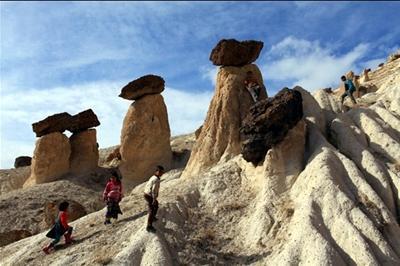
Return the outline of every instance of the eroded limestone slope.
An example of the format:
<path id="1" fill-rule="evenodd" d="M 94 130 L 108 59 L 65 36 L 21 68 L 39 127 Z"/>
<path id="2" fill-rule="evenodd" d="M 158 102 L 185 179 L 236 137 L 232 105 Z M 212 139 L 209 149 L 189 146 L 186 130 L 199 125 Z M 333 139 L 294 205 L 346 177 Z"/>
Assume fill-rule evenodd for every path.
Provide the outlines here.
<path id="1" fill-rule="evenodd" d="M 177 265 L 182 264 L 247 265 L 400 265 L 399 193 L 400 187 L 399 151 L 396 147 L 400 145 L 398 128 L 400 117 L 396 110 L 400 88 L 397 72 L 390 72 L 392 77 L 386 77 L 387 82 L 377 82 L 378 90 L 374 101 L 349 111 L 337 107 L 337 97 L 319 91 L 312 96 L 297 86 L 302 95 L 304 114 L 303 119 L 289 131 L 284 140 L 268 151 L 263 163 L 256 167 L 238 155 L 224 162 L 215 163 L 209 170 L 201 174 L 180 178 L 181 170 L 172 171 L 165 175 L 161 184 L 159 220 L 155 225 L 158 231 L 154 234 L 145 232 L 146 216 L 145 203 L 142 197 L 143 185 L 139 185 L 123 199 L 121 206 L 124 214 L 117 223 L 107 227 L 102 224 L 104 210 L 90 214 L 74 222 L 76 243 L 46 256 L 40 250 L 48 241 L 44 232 L 0 248 L 1 265 Z M 377 73 L 372 72 L 370 82 L 374 82 Z M 400 59 L 390 63 L 400 65 Z"/>

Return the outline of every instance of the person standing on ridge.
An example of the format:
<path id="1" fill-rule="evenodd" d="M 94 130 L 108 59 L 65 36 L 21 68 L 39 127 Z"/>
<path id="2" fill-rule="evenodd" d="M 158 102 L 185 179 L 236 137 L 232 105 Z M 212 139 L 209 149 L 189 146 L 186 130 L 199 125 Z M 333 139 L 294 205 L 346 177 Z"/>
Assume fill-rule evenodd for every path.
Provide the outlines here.
<path id="1" fill-rule="evenodd" d="M 354 84 L 351 79 L 346 79 L 346 77 L 344 76 L 342 76 L 341 79 L 344 83 L 345 91 L 341 96 L 341 104 L 343 105 L 344 100 L 346 96 L 349 96 L 351 100 L 354 104 L 356 104 L 356 100 L 354 99 L 353 94 L 356 89 L 355 85 Z"/>
<path id="2" fill-rule="evenodd" d="M 159 191 L 160 183 L 160 179 L 161 177 L 164 173 L 164 168 L 161 166 L 157 166 L 156 170 L 154 175 L 150 178 L 145 187 L 144 193 L 144 197 L 148 204 L 148 220 L 146 230 L 150 232 L 155 232 L 156 230 L 152 225 L 154 221 L 158 221 L 156 216 L 158 208 L 158 203 L 157 199 Z"/>
<path id="3" fill-rule="evenodd" d="M 60 240 L 63 235 L 64 235 L 65 239 L 65 244 L 71 244 L 72 242 L 72 238 L 71 238 L 73 227 L 69 226 L 68 223 L 68 211 L 69 203 L 65 201 L 59 204 L 59 211 L 58 218 L 56 222 L 52 228 L 46 235 L 46 237 L 54 239 L 49 245 L 42 249 L 44 253 L 49 254 L 51 250 L 53 250 L 55 246 Z"/>

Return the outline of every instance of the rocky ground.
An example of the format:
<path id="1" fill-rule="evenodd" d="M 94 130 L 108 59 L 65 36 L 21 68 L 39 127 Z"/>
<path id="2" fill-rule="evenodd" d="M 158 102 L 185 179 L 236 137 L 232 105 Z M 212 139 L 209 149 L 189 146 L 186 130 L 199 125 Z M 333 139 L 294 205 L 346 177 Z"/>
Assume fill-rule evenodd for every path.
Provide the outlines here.
<path id="1" fill-rule="evenodd" d="M 223 142 L 222 135 L 210 138 L 210 132 L 220 132 L 218 118 L 228 113 L 210 113 L 199 139 L 210 147 L 212 158 L 206 150 L 195 147 L 192 152 L 202 167 L 191 160 L 190 168 L 196 170 L 191 173 L 186 167 L 184 177 L 180 168 L 163 175 L 159 200 L 160 204 L 156 233 L 146 233 L 146 205 L 143 199 L 143 183 L 127 193 L 121 204 L 123 214 L 118 221 L 109 226 L 103 224 L 105 209 L 89 214 L 73 222 L 75 243 L 67 248 L 63 246 L 46 257 L 40 250 L 50 240 L 45 237 L 45 231 L 0 248 L 1 265 L 250 265 L 400 265 L 400 259 L 400 102 L 400 58 L 370 73 L 370 83 L 377 85 L 378 91 L 357 100 L 364 105 L 354 106 L 348 101 L 343 109 L 335 95 L 322 90 L 312 94 L 299 87 L 293 88 L 302 94 L 304 116 L 288 133 L 282 141 L 267 152 L 264 161 L 256 166 L 244 159 L 236 147 L 236 155 L 222 156 L 233 149 L 226 146 L 219 150 Z M 175 144 L 183 149 L 195 140 L 193 135 L 183 142 L 175 140 Z M 373 101 L 363 101 L 369 97 L 373 97 Z M 219 142 L 212 146 L 212 141 Z M 212 159 L 214 164 L 207 164 Z"/>
<path id="2" fill-rule="evenodd" d="M 0 217 L 13 217 L 13 219 L 0 219 L 0 247 L 18 240 L 38 233 L 49 228 L 52 224 L 54 220 L 54 213 L 49 213 L 49 208 L 56 208 L 51 205 L 57 205 L 60 201 L 65 200 L 76 203 L 76 214 L 72 215 L 76 219 L 103 208 L 104 204 L 102 198 L 102 194 L 108 175 L 106 158 L 117 146 L 99 150 L 99 157 L 100 164 L 105 168 L 100 168 L 96 171 L 90 174 L 84 175 L 75 175 L 71 174 L 51 183 L 38 184 L 32 187 L 21 188 L 30 175 L 30 167 L 23 167 L 4 170 L 0 170 Z M 171 139 L 171 143 L 175 157 L 174 164 L 177 168 L 182 168 L 186 163 L 190 155 L 190 151 L 194 142 L 194 134 L 176 136 Z"/>

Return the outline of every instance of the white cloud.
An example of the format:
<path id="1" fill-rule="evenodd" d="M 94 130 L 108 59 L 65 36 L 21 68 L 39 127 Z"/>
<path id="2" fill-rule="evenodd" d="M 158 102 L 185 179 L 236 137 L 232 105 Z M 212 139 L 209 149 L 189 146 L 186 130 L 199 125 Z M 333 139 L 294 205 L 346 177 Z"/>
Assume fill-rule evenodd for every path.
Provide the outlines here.
<path id="1" fill-rule="evenodd" d="M 202 78 L 206 80 L 209 80 L 212 84 L 214 86 L 216 85 L 216 81 L 219 68 L 220 67 L 204 67 L 200 70 L 202 73 Z"/>
<path id="2" fill-rule="evenodd" d="M 358 72 L 361 70 L 357 63 L 367 52 L 369 47 L 368 44 L 360 44 L 346 54 L 340 55 L 335 55 L 329 47 L 324 47 L 317 41 L 312 42 L 307 40 L 298 39 L 294 37 L 288 37 L 277 44 L 273 46 L 268 53 L 267 62 L 263 65 L 262 70 L 266 79 L 274 81 L 287 81 L 286 86 L 293 87 L 291 86 L 299 85 L 311 91 L 320 88 L 338 86 L 340 76 L 351 70 Z"/>
<path id="3" fill-rule="evenodd" d="M 101 123 L 97 130 L 97 139 L 101 148 L 118 144 L 120 140 L 120 133 L 124 117 L 131 102 L 118 97 L 121 88 L 126 82 L 101 81 L 92 83 L 38 90 L 15 91 L 11 93 L 2 95 L 0 111 L 1 131 L 1 163 L 0 168 L 12 167 L 15 158 L 22 155 L 32 155 L 36 138 L 32 131 L 31 124 L 55 113 L 66 112 L 75 114 L 86 109 L 92 108 L 97 115 Z M 192 132 L 201 125 L 205 117 L 213 92 L 188 92 L 167 87 L 163 93 L 168 110 L 171 133 L 175 135 Z"/>
<path id="4" fill-rule="evenodd" d="M 379 59 L 374 59 L 363 62 L 361 64 L 363 67 L 364 68 L 368 69 L 369 68 L 373 69 L 372 70 L 377 68 L 380 63 L 384 63 L 386 60 L 386 58 L 377 58 Z"/>

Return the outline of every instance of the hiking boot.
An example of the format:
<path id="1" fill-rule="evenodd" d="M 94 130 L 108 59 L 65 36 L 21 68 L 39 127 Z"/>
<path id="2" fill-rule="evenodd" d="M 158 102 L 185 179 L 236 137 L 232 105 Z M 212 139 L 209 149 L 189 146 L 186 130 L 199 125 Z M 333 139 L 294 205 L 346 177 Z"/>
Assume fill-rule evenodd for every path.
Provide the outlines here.
<path id="1" fill-rule="evenodd" d="M 104 225 L 111 224 L 111 221 L 110 220 L 106 220 L 104 223 Z"/>
<path id="2" fill-rule="evenodd" d="M 155 233 L 156 231 L 156 230 L 153 226 L 149 225 L 146 227 L 146 229 L 148 232 L 152 232 Z"/>

